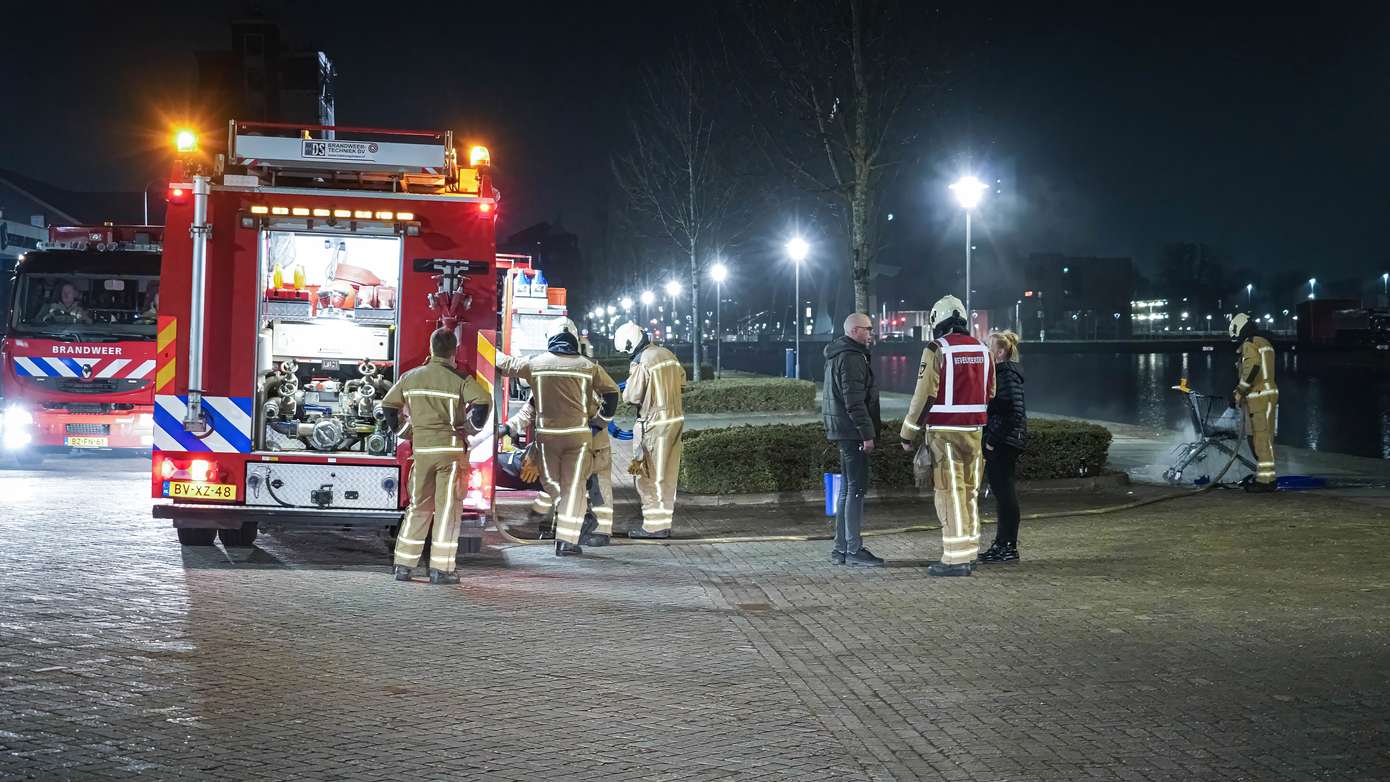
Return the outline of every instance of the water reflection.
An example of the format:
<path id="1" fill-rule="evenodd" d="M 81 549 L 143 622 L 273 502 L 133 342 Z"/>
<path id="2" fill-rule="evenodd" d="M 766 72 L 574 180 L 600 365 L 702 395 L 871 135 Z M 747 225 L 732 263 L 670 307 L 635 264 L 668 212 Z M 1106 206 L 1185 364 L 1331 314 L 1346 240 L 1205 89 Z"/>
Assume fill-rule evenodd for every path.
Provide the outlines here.
<path id="1" fill-rule="evenodd" d="M 1192 388 L 1210 394 L 1229 395 L 1237 383 L 1235 346 L 1213 352 L 1130 354 L 1028 354 L 1026 345 L 1023 358 L 1029 406 L 1031 410 L 1185 431 L 1188 411 L 1180 394 L 1169 389 L 1186 375 Z M 1301 354 L 1281 348 L 1278 355 L 1277 381 L 1280 389 L 1279 425 L 1276 440 L 1280 444 L 1390 459 L 1390 375 L 1383 371 L 1378 357 L 1355 354 Z M 883 390 L 911 393 L 917 374 L 921 349 L 903 345 L 882 345 L 875 347 L 875 371 Z M 781 353 L 742 353 L 732 361 L 726 350 L 726 366 L 764 372 L 778 372 Z M 822 361 L 819 349 L 802 351 L 804 377 L 820 379 Z"/>

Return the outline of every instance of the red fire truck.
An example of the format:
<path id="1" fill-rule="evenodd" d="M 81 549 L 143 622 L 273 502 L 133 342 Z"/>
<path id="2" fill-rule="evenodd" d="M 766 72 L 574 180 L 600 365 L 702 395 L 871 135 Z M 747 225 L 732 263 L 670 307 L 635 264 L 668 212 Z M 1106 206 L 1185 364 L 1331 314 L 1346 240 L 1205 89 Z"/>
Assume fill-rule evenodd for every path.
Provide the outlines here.
<path id="1" fill-rule="evenodd" d="M 24 466 L 37 466 L 47 453 L 68 449 L 151 449 L 156 319 L 162 226 L 101 225 L 49 228 L 49 239 L 17 262 L 11 293 L 9 324 L 0 346 L 0 408 L 0 447 Z"/>
<path id="2" fill-rule="evenodd" d="M 498 308 L 494 229 L 498 201 L 486 148 L 473 146 L 460 162 L 451 133 L 231 122 L 225 153 L 208 160 L 184 135 L 170 186 L 157 340 L 152 489 L 155 518 L 171 519 L 184 545 L 250 545 L 262 525 L 367 526 L 393 532 L 408 502 L 409 443 L 387 427 L 377 402 L 400 373 L 427 361 L 429 333 L 442 324 L 460 333 L 459 366 L 492 389 Z M 470 442 L 472 468 L 465 487 L 463 552 L 475 551 L 492 510 L 494 430 L 492 423 Z"/>

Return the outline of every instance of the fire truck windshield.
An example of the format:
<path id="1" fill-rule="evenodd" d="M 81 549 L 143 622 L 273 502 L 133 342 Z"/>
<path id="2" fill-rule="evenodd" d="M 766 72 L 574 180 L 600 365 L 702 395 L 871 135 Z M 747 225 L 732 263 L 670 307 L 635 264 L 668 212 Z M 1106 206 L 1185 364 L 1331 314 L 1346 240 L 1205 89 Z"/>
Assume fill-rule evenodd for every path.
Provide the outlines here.
<path id="1" fill-rule="evenodd" d="M 21 270 L 16 279 L 13 302 L 12 326 L 16 333 L 62 339 L 124 338 L 154 339 L 160 282 L 156 275 L 124 273 L 96 274 L 88 270 L 78 273 L 28 273 Z"/>

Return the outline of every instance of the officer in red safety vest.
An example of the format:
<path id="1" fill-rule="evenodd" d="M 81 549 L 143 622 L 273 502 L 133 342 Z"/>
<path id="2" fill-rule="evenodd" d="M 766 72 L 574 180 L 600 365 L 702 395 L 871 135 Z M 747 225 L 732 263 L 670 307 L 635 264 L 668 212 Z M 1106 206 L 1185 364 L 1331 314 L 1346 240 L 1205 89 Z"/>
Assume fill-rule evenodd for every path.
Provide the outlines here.
<path id="1" fill-rule="evenodd" d="M 911 451 L 923 431 L 932 458 L 935 507 L 942 526 L 943 553 L 941 561 L 928 566 L 929 576 L 969 576 L 979 555 L 980 527 L 977 501 L 982 465 L 982 430 L 987 421 L 987 407 L 995 392 L 995 373 L 989 348 L 969 334 L 964 304 L 950 294 L 940 299 L 931 309 L 928 321 L 935 338 L 924 350 L 915 389 L 900 432 L 904 450 Z"/>

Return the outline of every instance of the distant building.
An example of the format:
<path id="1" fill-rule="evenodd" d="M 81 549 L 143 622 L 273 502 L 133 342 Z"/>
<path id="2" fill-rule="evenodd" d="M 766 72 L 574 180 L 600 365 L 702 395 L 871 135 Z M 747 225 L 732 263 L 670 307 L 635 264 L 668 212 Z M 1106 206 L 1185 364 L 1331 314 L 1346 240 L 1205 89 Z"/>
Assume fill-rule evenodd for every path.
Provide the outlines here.
<path id="1" fill-rule="evenodd" d="M 308 125 L 335 125 L 335 90 L 336 71 L 328 56 L 322 51 L 293 49 L 285 42 L 278 24 L 267 19 L 249 18 L 232 22 L 232 49 L 228 51 L 201 51 L 196 53 L 198 94 L 206 101 L 205 110 L 210 118 L 286 122 Z"/>
<path id="2" fill-rule="evenodd" d="M 1136 276 L 1132 259 L 1125 257 L 1100 258 L 1034 253 L 1025 262 L 1024 278 L 1026 287 L 1015 308 L 1016 317 L 1021 323 L 1023 338 L 1037 340 L 1045 333 L 1047 339 L 1127 339 L 1133 335 L 1132 310 Z"/>

